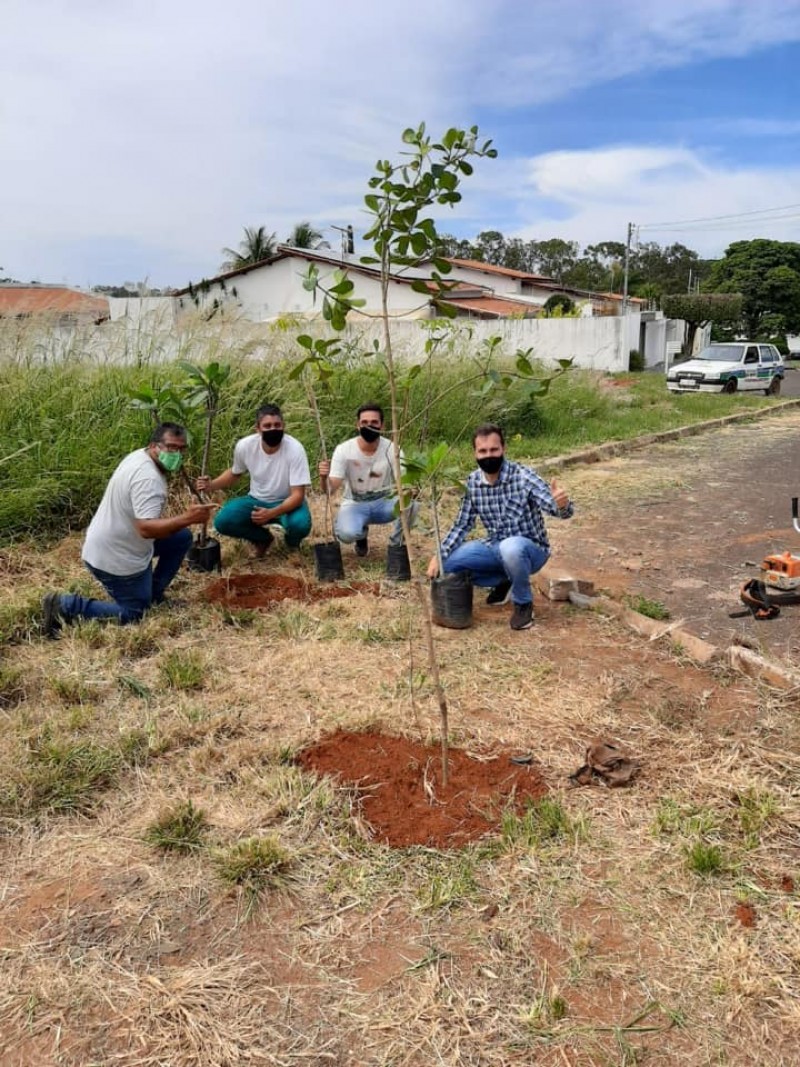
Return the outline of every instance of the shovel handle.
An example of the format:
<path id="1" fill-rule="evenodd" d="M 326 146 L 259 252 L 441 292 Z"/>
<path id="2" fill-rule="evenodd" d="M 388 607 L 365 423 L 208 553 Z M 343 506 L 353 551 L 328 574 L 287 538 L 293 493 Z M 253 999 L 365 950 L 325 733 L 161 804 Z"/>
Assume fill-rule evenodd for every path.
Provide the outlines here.
<path id="1" fill-rule="evenodd" d="M 185 469 L 181 467 L 180 472 L 188 490 L 196 499 L 199 503 L 204 504 L 206 503 L 203 494 L 196 489 Z"/>

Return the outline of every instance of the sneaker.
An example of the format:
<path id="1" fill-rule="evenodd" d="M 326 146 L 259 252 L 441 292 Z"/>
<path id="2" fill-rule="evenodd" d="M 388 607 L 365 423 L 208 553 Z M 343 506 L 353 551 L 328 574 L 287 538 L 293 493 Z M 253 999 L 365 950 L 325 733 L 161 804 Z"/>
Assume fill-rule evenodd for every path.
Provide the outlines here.
<path id="1" fill-rule="evenodd" d="M 511 629 L 516 630 L 524 630 L 530 628 L 533 624 L 534 619 L 532 602 L 524 604 L 519 604 L 515 603 L 510 622 Z"/>
<path id="2" fill-rule="evenodd" d="M 267 542 L 253 542 L 252 558 L 258 560 L 263 559 L 274 541 L 274 535 L 268 530 L 264 530 L 268 538 Z"/>
<path id="3" fill-rule="evenodd" d="M 368 541 L 367 537 L 364 537 L 355 541 L 355 554 L 359 557 L 366 557 L 368 553 Z"/>
<path id="4" fill-rule="evenodd" d="M 492 588 L 486 599 L 486 604 L 490 606 L 500 606 L 508 603 L 511 593 L 512 582 L 509 580 L 504 580 Z"/>
<path id="5" fill-rule="evenodd" d="M 42 632 L 44 636 L 51 639 L 56 637 L 62 628 L 64 618 L 61 612 L 60 594 L 56 593 L 49 593 L 44 596 L 42 603 Z"/>

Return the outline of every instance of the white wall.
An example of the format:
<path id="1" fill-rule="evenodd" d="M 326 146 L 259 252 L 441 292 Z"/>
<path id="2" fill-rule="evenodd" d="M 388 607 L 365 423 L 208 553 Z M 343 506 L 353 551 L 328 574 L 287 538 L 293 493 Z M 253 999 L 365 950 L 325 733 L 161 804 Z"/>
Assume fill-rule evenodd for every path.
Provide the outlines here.
<path id="1" fill-rule="evenodd" d="M 646 367 L 663 366 L 666 352 L 667 328 L 667 321 L 663 318 L 658 318 L 645 323 L 645 339 L 643 355 Z"/>
<path id="2" fill-rule="evenodd" d="M 628 371 L 629 349 L 638 346 L 640 316 L 638 312 L 625 317 L 611 316 L 591 318 L 472 320 L 455 320 L 451 343 L 456 350 L 466 341 L 476 350 L 485 339 L 501 336 L 505 353 L 512 354 L 517 350 L 532 350 L 532 357 L 548 363 L 561 359 L 573 359 L 576 367 L 612 372 Z M 400 358 L 418 362 L 425 358 L 424 344 L 430 334 L 418 323 L 397 322 L 393 327 L 396 353 Z M 373 336 L 381 339 L 377 326 L 366 327 L 355 323 L 348 330 L 349 335 L 369 348 Z"/>

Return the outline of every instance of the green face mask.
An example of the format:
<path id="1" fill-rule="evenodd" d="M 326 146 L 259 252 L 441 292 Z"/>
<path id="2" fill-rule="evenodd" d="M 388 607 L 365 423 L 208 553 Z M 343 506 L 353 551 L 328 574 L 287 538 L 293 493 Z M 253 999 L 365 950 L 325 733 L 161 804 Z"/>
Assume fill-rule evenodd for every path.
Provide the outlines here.
<path id="1" fill-rule="evenodd" d="M 173 473 L 179 470 L 183 461 L 183 455 L 179 452 L 170 452 L 158 451 L 158 458 L 159 464 L 166 470 Z"/>

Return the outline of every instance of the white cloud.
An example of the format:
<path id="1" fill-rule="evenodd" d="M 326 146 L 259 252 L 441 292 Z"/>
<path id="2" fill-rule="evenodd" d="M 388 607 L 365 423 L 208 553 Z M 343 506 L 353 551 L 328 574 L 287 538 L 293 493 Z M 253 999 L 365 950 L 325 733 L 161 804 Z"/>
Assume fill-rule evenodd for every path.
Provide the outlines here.
<path id="1" fill-rule="evenodd" d="M 235 0 L 223 6 L 206 0 L 143 1 L 132 7 L 93 0 L 4 0 L 0 52 L 0 171 L 3 177 L 0 263 L 21 279 L 116 281 L 147 274 L 155 284 L 178 283 L 216 270 L 222 246 L 236 244 L 244 225 L 265 225 L 283 237 L 301 217 L 322 224 L 361 223 L 360 204 L 376 158 L 396 154 L 402 126 L 425 119 L 432 130 L 473 121 L 476 113 L 495 107 L 497 118 L 512 124 L 532 104 L 628 73 L 674 66 L 708 56 L 735 56 L 774 42 L 800 39 L 800 1 L 762 0 L 757 4 L 720 0 L 608 0 L 601 5 L 575 0 L 437 0 L 409 0 L 395 7 L 354 0 L 332 5 L 321 0 Z M 498 225 L 498 203 L 519 182 L 560 204 L 570 223 L 586 218 L 577 182 L 569 176 L 570 156 L 552 153 L 528 165 L 508 158 L 479 170 L 455 219 Z M 637 187 L 668 189 L 668 173 L 681 189 L 700 189 L 705 162 L 689 150 L 630 146 L 627 157 L 590 154 L 596 193 L 612 212 L 618 177 L 635 172 Z M 624 215 L 630 212 L 632 195 L 622 184 L 616 189 Z M 763 204 L 773 193 L 753 168 Z M 632 205 L 644 218 L 647 198 Z M 539 217 L 526 197 L 529 218 Z"/>
<path id="2" fill-rule="evenodd" d="M 638 226 L 641 240 L 685 244 L 706 255 L 719 255 L 730 241 L 764 236 L 781 240 L 800 240 L 800 166 L 779 169 L 735 168 L 704 159 L 686 148 L 617 146 L 587 151 L 548 153 L 530 160 L 520 167 L 520 192 L 516 210 L 525 221 L 516 235 L 528 240 L 559 236 L 586 244 L 604 240 L 624 240 L 629 221 Z M 764 212 L 765 207 L 786 209 Z"/>

